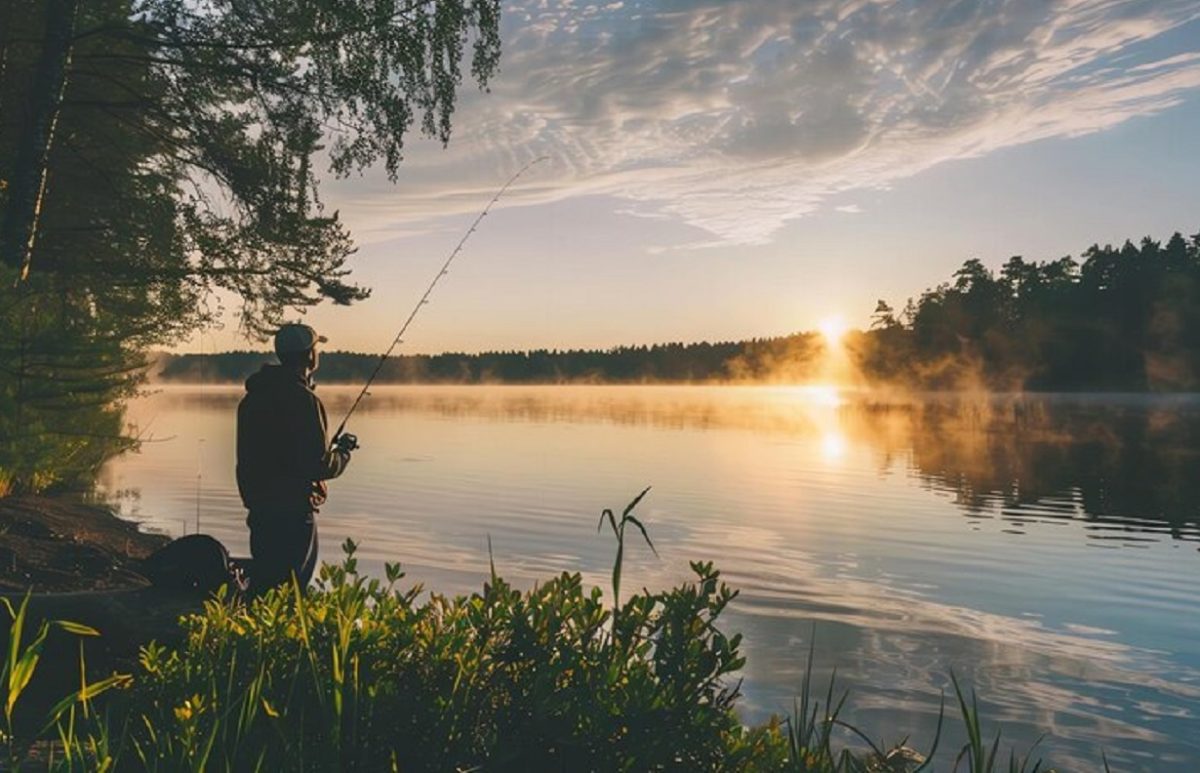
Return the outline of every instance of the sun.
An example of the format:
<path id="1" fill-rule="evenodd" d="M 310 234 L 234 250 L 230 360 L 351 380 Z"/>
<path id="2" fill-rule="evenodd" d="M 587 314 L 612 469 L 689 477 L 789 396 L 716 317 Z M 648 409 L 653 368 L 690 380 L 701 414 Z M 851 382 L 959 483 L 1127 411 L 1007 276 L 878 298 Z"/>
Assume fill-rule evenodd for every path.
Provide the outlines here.
<path id="1" fill-rule="evenodd" d="M 847 331 L 847 326 L 844 318 L 839 315 L 825 317 L 821 319 L 818 324 L 818 328 L 826 343 L 832 346 L 840 344 Z"/>

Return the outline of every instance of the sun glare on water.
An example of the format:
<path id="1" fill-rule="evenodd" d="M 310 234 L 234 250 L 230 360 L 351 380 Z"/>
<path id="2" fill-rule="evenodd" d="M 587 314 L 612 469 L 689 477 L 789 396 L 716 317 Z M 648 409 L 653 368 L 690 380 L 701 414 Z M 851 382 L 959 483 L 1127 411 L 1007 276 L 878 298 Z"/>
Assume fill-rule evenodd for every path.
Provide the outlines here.
<path id="1" fill-rule="evenodd" d="M 839 388 L 832 384 L 809 384 L 793 388 L 794 393 L 798 395 L 804 402 L 813 405 L 827 407 L 836 407 L 842 405 L 842 398 Z"/>
<path id="2" fill-rule="evenodd" d="M 830 431 L 823 434 L 820 441 L 820 452 L 823 459 L 828 462 L 835 462 L 840 460 L 845 456 L 847 448 L 847 442 L 845 437 L 839 431 Z"/>

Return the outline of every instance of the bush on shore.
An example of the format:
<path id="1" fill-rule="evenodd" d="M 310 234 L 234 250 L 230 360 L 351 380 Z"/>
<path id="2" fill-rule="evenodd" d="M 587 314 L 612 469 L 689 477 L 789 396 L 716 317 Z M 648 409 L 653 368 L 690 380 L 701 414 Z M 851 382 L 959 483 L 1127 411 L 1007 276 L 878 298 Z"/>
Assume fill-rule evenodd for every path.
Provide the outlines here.
<path id="1" fill-rule="evenodd" d="M 466 770 L 759 771 L 913 773 L 929 767 L 925 757 L 905 747 L 884 751 L 841 720 L 832 684 L 823 702 L 814 699 L 808 675 L 793 716 L 748 729 L 735 714 L 741 636 L 723 633 L 718 619 L 735 596 L 710 563 L 692 563 L 695 579 L 670 590 L 619 597 L 626 525 L 643 526 L 631 513 L 637 499 L 620 516 L 604 513 L 618 541 L 610 607 L 599 588 L 585 588 L 579 574 L 565 573 L 527 591 L 516 590 L 492 571 L 481 593 L 451 598 L 403 586 L 399 565 L 387 565 L 384 580 L 361 576 L 350 541 L 341 565 L 324 564 L 312 590 L 284 586 L 248 603 L 219 594 L 181 621 L 186 637 L 176 649 L 149 642 L 142 650 L 137 673 L 84 684 L 55 707 L 39 736 L 19 739 L 12 716 L 36 666 L 49 623 L 44 623 L 24 642 L 25 606 L 9 610 L 14 618 L 0 680 L 6 721 L 0 739 L 7 745 L 8 769 L 193 771 Z M 957 691 L 968 742 L 957 758 L 973 773 L 1001 770 L 997 745 L 984 741 L 975 704 Z M 1012 773 L 1041 768 L 1013 755 L 1004 767 Z M 862 743 L 853 752 L 835 739 L 854 734 Z M 57 622 L 74 634 L 95 635 L 90 629 Z M 106 691 L 103 711 L 94 703 Z"/>
<path id="2" fill-rule="evenodd" d="M 732 596 L 711 566 L 696 565 L 697 581 L 663 593 L 634 596 L 621 606 L 614 622 L 597 589 L 585 590 L 579 575 L 564 574 L 523 593 L 494 576 L 479 595 L 450 599 L 436 595 L 418 605 L 418 589 L 394 590 L 399 571 L 391 567 L 387 583 L 357 576 L 352 556 L 340 567 L 325 566 L 313 593 L 278 590 L 244 607 L 209 601 L 204 614 L 186 618 L 187 642 L 179 652 L 147 646 L 129 714 L 128 744 L 147 768 L 252 768 L 459 770 L 478 768 L 651 770 L 672 767 L 712 770 L 745 744 L 746 735 L 732 712 L 735 694 L 722 679 L 742 665 L 735 639 L 727 639 L 713 624 Z"/>

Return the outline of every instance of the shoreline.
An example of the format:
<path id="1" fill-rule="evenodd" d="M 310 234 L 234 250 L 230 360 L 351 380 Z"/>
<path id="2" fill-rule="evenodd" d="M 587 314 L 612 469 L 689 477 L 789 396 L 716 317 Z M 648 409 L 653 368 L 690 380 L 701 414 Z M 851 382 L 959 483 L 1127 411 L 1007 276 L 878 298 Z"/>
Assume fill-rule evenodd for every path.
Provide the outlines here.
<path id="1" fill-rule="evenodd" d="M 143 532 L 136 523 L 121 518 L 108 507 L 84 501 L 79 495 L 23 495 L 0 498 L 0 597 L 17 611 L 28 597 L 24 637 L 25 645 L 42 621 L 64 620 L 90 627 L 100 635 L 82 639 L 52 625 L 44 642 L 42 660 L 56 667 L 37 669 L 22 699 L 24 717 L 42 717 L 57 700 L 79 688 L 81 657 L 85 657 L 90 681 L 118 672 L 130 673 L 136 670 L 140 649 L 151 640 L 170 645 L 181 643 L 184 634 L 178 622 L 182 614 L 200 611 L 202 597 L 153 588 L 140 571 L 141 560 L 171 541 L 166 535 Z M 8 642 L 13 624 L 9 614 L 0 613 L 0 638 Z M 81 647 L 86 640 L 86 657 Z"/>
<path id="2" fill-rule="evenodd" d="M 140 561 L 171 541 L 167 536 L 142 531 L 136 523 L 122 519 L 110 508 L 87 502 L 76 496 L 16 495 L 0 498 L 0 595 L 24 595 L 28 590 L 38 595 L 89 592 L 115 592 L 147 588 L 149 583 L 140 571 Z"/>
<path id="3" fill-rule="evenodd" d="M 839 392 L 879 398 L 927 399 L 938 400 L 963 397 L 995 399 L 1119 399 L 1169 399 L 1200 400 L 1200 390 L 1056 390 L 1002 390 L 875 388 L 852 384 L 842 385 L 818 381 L 794 382 L 698 381 L 571 381 L 563 382 L 541 381 L 454 382 L 444 381 L 404 382 L 377 381 L 371 388 L 406 389 L 463 389 L 500 388 L 513 390 L 557 388 L 568 389 L 658 389 L 681 388 L 753 390 L 835 390 Z M 158 391 L 211 389 L 231 391 L 245 389 L 242 381 L 151 380 L 144 385 L 138 397 Z M 317 389 L 361 389 L 362 381 L 323 380 L 315 378 Z"/>

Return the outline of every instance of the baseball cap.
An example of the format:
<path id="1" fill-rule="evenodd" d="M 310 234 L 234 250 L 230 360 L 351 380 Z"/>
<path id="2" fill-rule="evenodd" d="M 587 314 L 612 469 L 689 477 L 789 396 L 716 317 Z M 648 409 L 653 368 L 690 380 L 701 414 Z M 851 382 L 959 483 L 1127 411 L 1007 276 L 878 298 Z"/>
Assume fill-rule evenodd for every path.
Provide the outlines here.
<path id="1" fill-rule="evenodd" d="M 282 326 L 275 334 L 274 343 L 276 354 L 281 355 L 304 352 L 313 348 L 317 342 L 323 343 L 327 341 L 326 337 L 318 335 L 312 327 L 302 323 L 290 323 Z"/>

